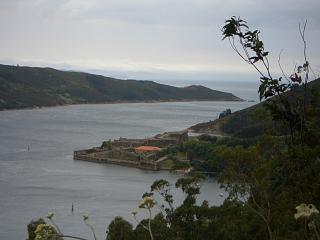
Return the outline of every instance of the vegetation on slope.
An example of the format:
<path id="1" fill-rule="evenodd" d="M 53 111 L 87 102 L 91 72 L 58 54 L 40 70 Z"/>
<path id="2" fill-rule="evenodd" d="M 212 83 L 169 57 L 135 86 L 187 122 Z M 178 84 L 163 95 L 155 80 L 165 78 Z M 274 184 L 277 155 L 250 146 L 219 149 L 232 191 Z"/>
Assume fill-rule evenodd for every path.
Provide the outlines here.
<path id="1" fill-rule="evenodd" d="M 275 134 L 281 135 L 288 131 L 287 127 L 272 119 L 270 109 L 266 108 L 266 102 L 262 102 L 253 106 L 233 113 L 220 118 L 213 121 L 201 123 L 194 125 L 189 129 L 196 132 L 217 134 L 247 138 L 256 137 L 261 135 L 268 131 L 272 131 L 274 135 Z M 309 101 L 307 98 L 307 104 L 311 104 L 311 95 L 320 93 L 320 79 L 316 79 L 308 83 L 308 96 L 310 97 Z M 300 87 L 296 87 L 291 91 L 284 94 L 291 95 L 292 99 L 301 97 L 302 91 L 303 89 Z M 316 105 L 320 105 L 318 100 Z"/>
<path id="2" fill-rule="evenodd" d="M 239 101 L 240 99 L 232 94 L 214 90 L 201 86 L 192 86 L 181 88 L 160 84 L 150 81 L 122 80 L 86 73 L 61 71 L 50 68 L 24 67 L 0 65 L 0 109 L 6 109 L 32 107 L 39 106 L 50 106 L 81 103 L 100 103 L 123 102 L 162 101 L 203 100 L 226 101 Z"/>

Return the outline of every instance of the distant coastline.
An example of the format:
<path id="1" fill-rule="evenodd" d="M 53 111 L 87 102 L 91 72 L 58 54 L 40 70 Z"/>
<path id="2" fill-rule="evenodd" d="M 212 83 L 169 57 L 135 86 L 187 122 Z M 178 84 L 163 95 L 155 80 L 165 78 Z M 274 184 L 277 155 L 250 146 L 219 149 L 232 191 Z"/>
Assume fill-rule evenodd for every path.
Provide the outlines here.
<path id="1" fill-rule="evenodd" d="M 194 102 L 245 102 L 247 101 L 242 99 L 240 100 L 160 100 L 140 101 L 118 101 L 108 102 L 88 103 L 69 103 L 56 105 L 42 106 L 38 106 L 24 107 L 16 108 L 0 109 L 0 113 L 2 111 L 7 111 L 26 110 L 41 109 L 50 108 L 61 107 L 77 105 L 103 105 L 105 104 L 109 105 L 116 104 L 126 104 L 145 103 L 167 103 Z"/>
<path id="2" fill-rule="evenodd" d="M 202 101 L 243 101 L 232 93 L 215 90 L 199 85 L 192 85 L 184 87 L 176 87 L 145 80 L 122 80 L 88 73 L 63 71 L 48 68 L 12 66 L 0 64 L 0 110 L 33 108 L 53 106 L 61 106 L 75 104 L 101 104 L 124 103 L 138 103 L 145 102 L 149 103 L 158 102 L 179 102 Z"/>

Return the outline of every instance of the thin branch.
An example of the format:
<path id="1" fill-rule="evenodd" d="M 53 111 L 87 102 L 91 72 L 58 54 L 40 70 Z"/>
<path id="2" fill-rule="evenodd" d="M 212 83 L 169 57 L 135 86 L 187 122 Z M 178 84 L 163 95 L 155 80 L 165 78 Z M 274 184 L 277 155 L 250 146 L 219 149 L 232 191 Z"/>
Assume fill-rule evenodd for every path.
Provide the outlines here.
<path id="1" fill-rule="evenodd" d="M 267 226 L 269 237 L 270 240 L 274 239 L 273 238 L 273 236 L 272 231 L 270 226 L 269 221 L 266 217 L 252 206 L 249 204 L 247 204 L 248 207 L 259 216 L 260 216 L 263 221 L 264 221 Z"/>
<path id="2" fill-rule="evenodd" d="M 262 57 L 262 62 L 266 69 L 269 77 L 269 79 L 273 80 L 271 79 L 273 79 L 270 72 L 269 66 L 269 62 L 267 58 L 268 57 L 265 57 L 266 61 L 266 63 Z"/>
<path id="3" fill-rule="evenodd" d="M 303 28 L 302 28 L 300 23 L 299 25 L 299 30 L 303 44 L 303 50 L 304 58 L 305 62 L 303 67 L 305 67 L 304 72 L 305 70 L 305 80 L 303 86 L 304 84 L 304 90 L 303 105 L 303 109 L 301 119 L 301 126 L 300 124 L 301 130 L 300 134 L 301 142 L 302 146 L 304 141 L 303 136 L 303 129 L 305 121 L 306 104 L 307 94 L 307 85 L 309 77 L 309 64 L 307 60 L 307 56 L 306 51 L 307 47 L 307 43 L 305 39 L 305 32 L 307 24 L 307 19 L 304 23 Z"/>
<path id="4" fill-rule="evenodd" d="M 244 43 L 243 42 L 241 37 L 239 37 L 240 44 L 241 44 L 244 51 L 250 64 L 255 68 L 262 77 L 266 77 L 265 76 L 262 72 L 263 71 L 259 70 L 257 66 L 251 61 L 250 56 L 250 55 L 247 50 Z"/>
<path id="5" fill-rule="evenodd" d="M 63 235 L 57 224 L 50 218 L 48 218 L 52 225 L 53 225 L 60 235 Z"/>
<path id="6" fill-rule="evenodd" d="M 309 64 L 309 69 L 310 69 L 313 75 L 313 78 L 316 79 L 320 76 L 319 75 L 318 73 L 318 77 L 311 66 Z"/>
<path id="7" fill-rule="evenodd" d="M 53 234 L 54 235 L 50 235 L 50 237 L 56 237 L 65 238 L 69 238 L 81 240 L 89 240 L 84 238 L 72 236 L 71 235 L 67 235 Z"/>
<path id="8" fill-rule="evenodd" d="M 267 63 L 268 69 L 270 69 L 270 64 L 267 56 L 265 56 L 266 61 Z M 268 75 L 271 76 L 271 74 Z M 268 70 L 268 71 L 269 71 L 270 70 Z"/>
<path id="9" fill-rule="evenodd" d="M 234 37 L 232 37 L 232 43 L 229 37 L 228 39 L 230 44 L 233 50 L 243 59 L 246 63 L 251 64 L 247 59 L 243 57 L 243 56 L 239 51 L 236 46 L 234 42 Z"/>
<path id="10" fill-rule="evenodd" d="M 281 55 L 283 51 L 283 49 L 282 49 L 279 54 L 278 59 L 278 65 L 282 73 L 283 77 L 287 80 L 289 84 L 291 83 L 289 79 L 284 72 L 284 71 L 281 64 Z"/>
<path id="11" fill-rule="evenodd" d="M 148 208 L 149 212 L 149 218 L 148 223 L 149 231 L 151 239 L 152 240 L 154 240 L 152 231 L 151 226 L 151 221 L 152 215 L 151 210 L 152 209 Z"/>
<path id="12" fill-rule="evenodd" d="M 141 221 L 140 223 L 136 217 L 136 214 L 134 214 L 134 218 L 135 220 L 138 224 L 138 225 L 140 224 L 143 228 L 149 232 L 151 240 L 154 240 L 151 228 L 151 220 L 152 216 L 151 211 L 148 207 L 149 215 L 148 222 L 148 226 L 144 225 Z"/>
<path id="13" fill-rule="evenodd" d="M 317 240 L 320 240 L 320 235 L 317 229 L 317 226 L 315 226 L 314 230 Z"/>
<path id="14" fill-rule="evenodd" d="M 294 63 L 294 67 L 293 68 L 292 73 L 296 72 L 297 67 L 297 63 Z"/>
<path id="15" fill-rule="evenodd" d="M 258 209 L 262 212 L 265 210 L 256 202 L 256 201 L 253 193 L 251 189 L 248 191 L 250 191 L 250 195 L 253 201 L 253 202 Z"/>
<path id="16" fill-rule="evenodd" d="M 303 27 L 302 29 L 300 22 L 299 25 L 299 32 L 304 43 L 304 57 L 306 63 L 307 61 L 307 57 L 305 56 L 307 56 L 306 52 L 307 44 L 305 38 L 305 32 L 307 24 L 307 20 L 305 20 Z"/>
<path id="17" fill-rule="evenodd" d="M 85 221 L 85 223 L 91 230 L 95 240 L 97 240 L 97 239 L 93 226 L 88 223 Z"/>
<path id="18" fill-rule="evenodd" d="M 138 225 L 140 224 L 145 230 L 149 231 L 148 227 L 143 224 L 137 220 L 139 219 L 136 218 L 136 215 L 134 215 L 134 217 L 135 221 L 139 224 Z"/>

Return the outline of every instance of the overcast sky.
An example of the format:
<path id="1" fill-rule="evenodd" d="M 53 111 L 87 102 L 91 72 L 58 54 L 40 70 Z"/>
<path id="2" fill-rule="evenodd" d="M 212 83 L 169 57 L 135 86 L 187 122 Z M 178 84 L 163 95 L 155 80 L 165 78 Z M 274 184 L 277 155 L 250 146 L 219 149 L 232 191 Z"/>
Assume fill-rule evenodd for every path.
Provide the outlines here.
<path id="1" fill-rule="evenodd" d="M 308 19 L 308 25 L 306 35 L 308 43 L 308 55 L 316 75 L 320 70 L 320 0 L 314 0 L 168 0 L 0 0 L 0 59 L 1 63 L 37 66 L 49 66 L 65 69 L 87 71 L 123 78 L 129 78 L 159 80 L 183 80 L 187 79 L 198 80 L 253 80 L 258 75 L 233 52 L 227 41 L 222 41 L 221 30 L 225 20 L 233 15 L 240 16 L 247 21 L 252 28 L 260 29 L 267 49 L 271 52 L 271 60 L 276 60 L 281 49 L 283 49 L 282 60 L 285 70 L 289 73 L 295 64 L 302 61 L 302 44 L 298 31 L 298 23 Z M 274 72 L 279 72 L 275 64 Z"/>

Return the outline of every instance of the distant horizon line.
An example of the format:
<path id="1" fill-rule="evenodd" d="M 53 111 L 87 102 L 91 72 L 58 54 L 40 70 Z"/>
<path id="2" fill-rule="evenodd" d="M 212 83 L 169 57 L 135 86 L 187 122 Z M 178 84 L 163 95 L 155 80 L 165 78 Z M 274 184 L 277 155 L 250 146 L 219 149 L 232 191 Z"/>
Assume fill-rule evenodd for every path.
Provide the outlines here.
<path id="1" fill-rule="evenodd" d="M 257 76 L 251 75 L 250 73 L 250 77 L 246 77 L 244 73 L 239 79 L 239 74 L 234 74 L 238 77 L 227 77 L 223 78 L 218 76 L 219 74 L 203 72 L 195 73 L 184 73 L 155 72 L 143 72 L 129 71 L 125 72 L 113 70 L 95 69 L 90 68 L 86 69 L 80 69 L 83 67 L 79 67 L 72 65 L 64 65 L 45 63 L 46 64 L 27 63 L 23 62 L 22 64 L 10 62 L 2 61 L 1 60 L 0 64 L 3 65 L 18 67 L 43 68 L 49 68 L 54 69 L 59 71 L 72 72 L 84 73 L 119 79 L 120 80 L 132 80 L 153 81 L 168 82 L 173 81 L 176 83 L 181 82 L 189 82 L 198 81 L 211 83 L 212 82 L 239 82 L 253 83 L 257 81 Z M 191 75 L 199 75 L 199 77 L 189 77 Z M 210 77 L 210 75 L 218 75 L 214 77 Z M 160 78 L 159 75 L 166 75 Z M 189 75 L 187 78 L 182 75 Z M 132 76 L 127 76 L 130 74 Z M 173 76 L 178 75 L 180 76 Z"/>

